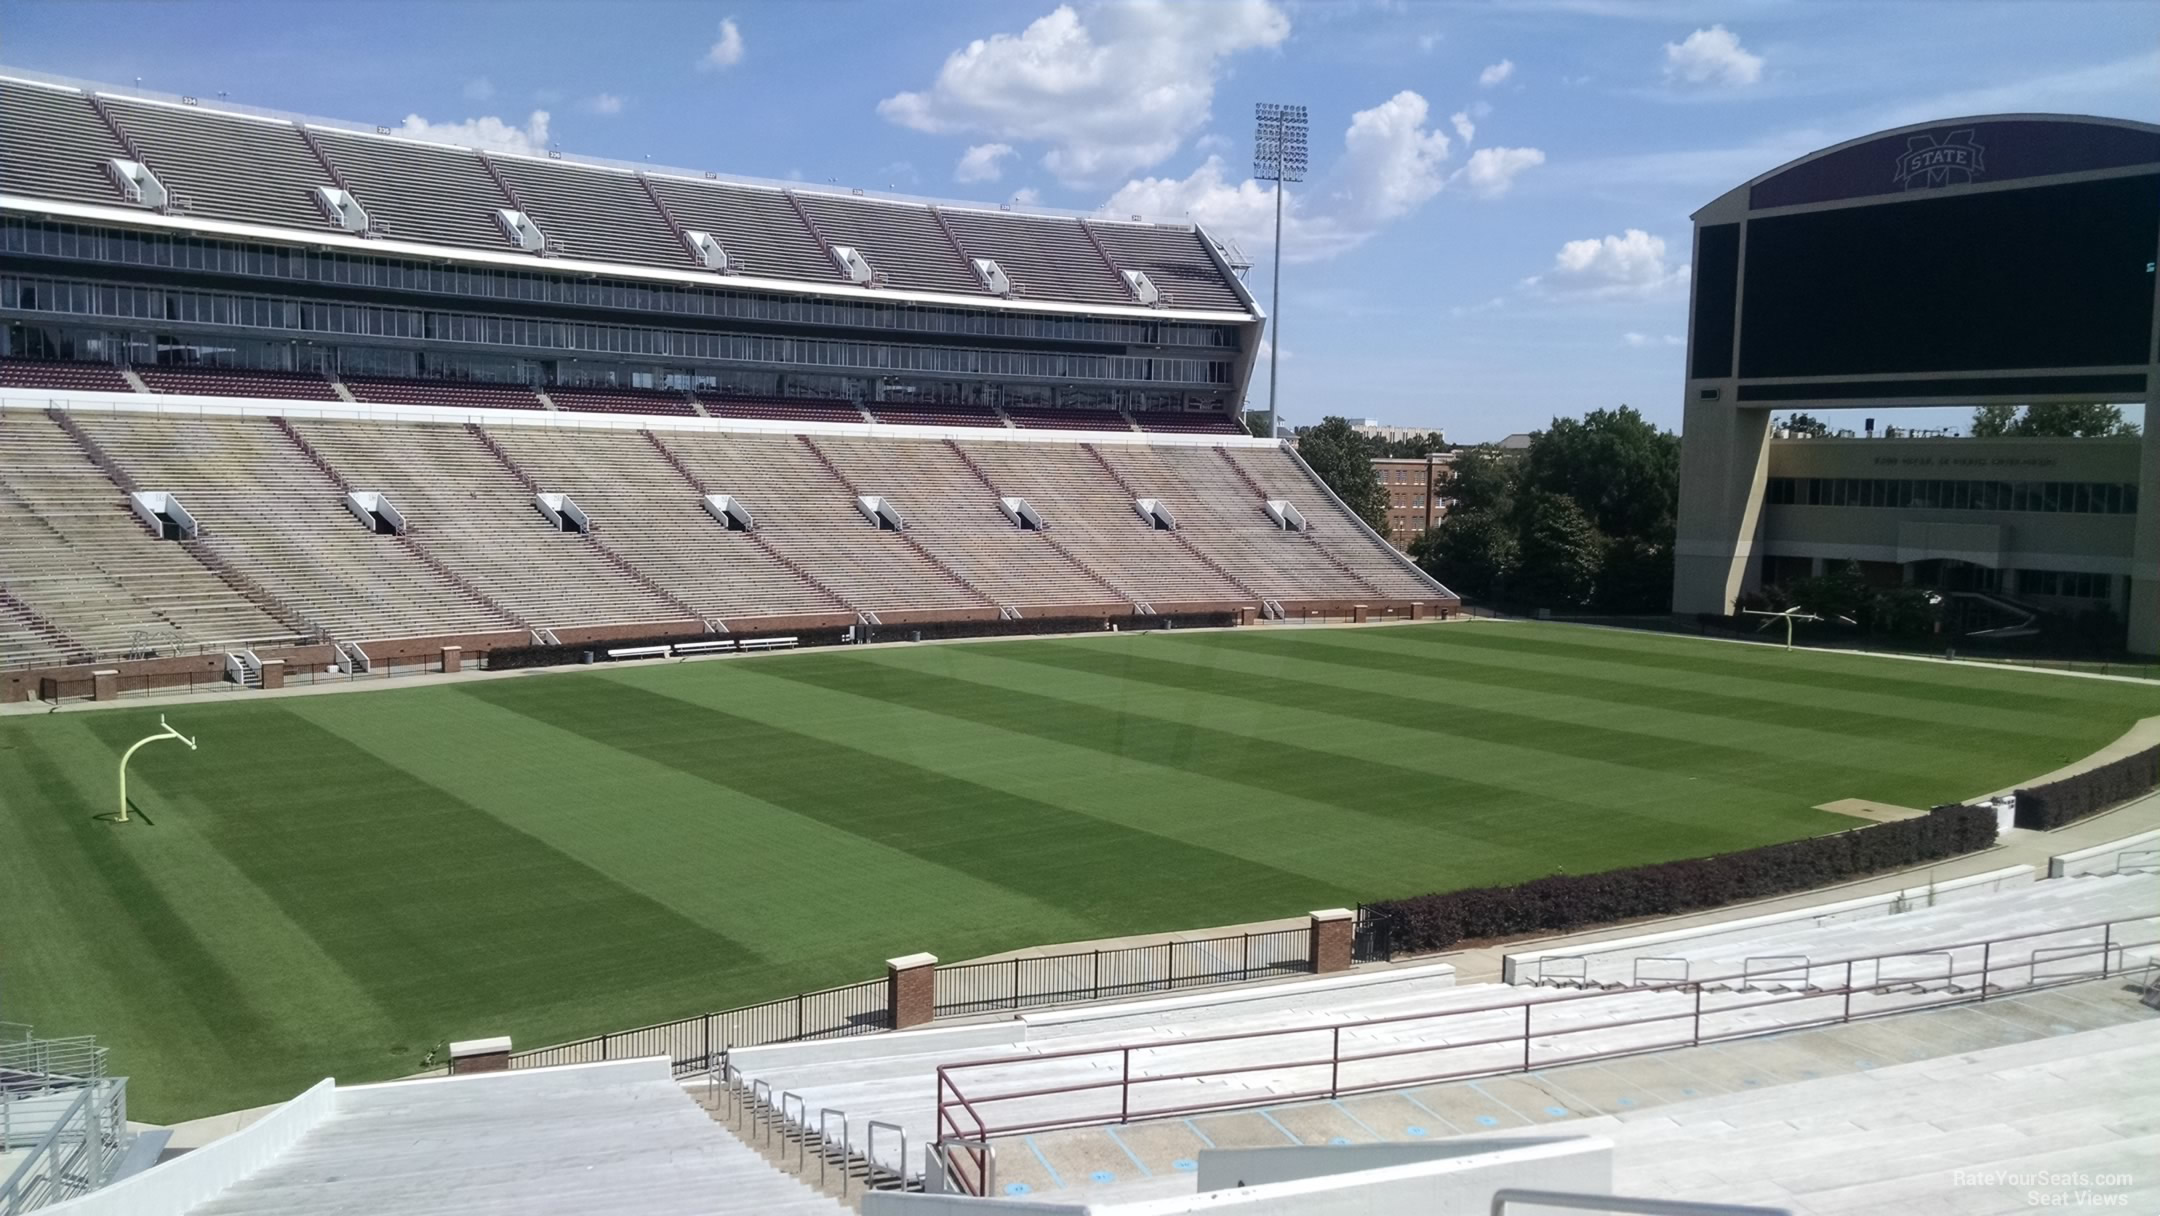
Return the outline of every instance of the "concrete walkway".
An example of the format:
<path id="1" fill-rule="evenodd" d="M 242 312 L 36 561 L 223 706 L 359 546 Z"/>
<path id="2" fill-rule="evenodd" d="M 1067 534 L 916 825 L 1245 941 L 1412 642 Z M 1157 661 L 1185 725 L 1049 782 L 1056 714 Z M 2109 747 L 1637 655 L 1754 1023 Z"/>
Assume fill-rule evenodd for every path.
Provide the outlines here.
<path id="1" fill-rule="evenodd" d="M 1021 1196 L 1063 1202 L 1122 1202 L 1193 1193 L 1192 1173 L 1201 1149 L 1407 1142 L 1486 1132 L 1567 1133 L 1569 1122 L 1963 1054 L 2084 1030 L 2155 1020 L 2118 978 L 2019 994 L 1990 1001 L 1719 1043 L 1354 1096 L 997 1139 L 997 1198 Z"/>

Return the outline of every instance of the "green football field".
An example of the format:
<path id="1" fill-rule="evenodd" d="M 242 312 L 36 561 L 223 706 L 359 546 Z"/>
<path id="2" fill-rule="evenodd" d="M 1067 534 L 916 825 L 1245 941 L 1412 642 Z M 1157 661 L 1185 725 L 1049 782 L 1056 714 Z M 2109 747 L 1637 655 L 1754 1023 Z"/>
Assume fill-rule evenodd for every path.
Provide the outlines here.
<path id="1" fill-rule="evenodd" d="M 952 961 L 1009 947 L 1259 920 L 1367 899 L 1699 855 L 1856 826 L 1810 807 L 1847 796 L 1918 806 L 1984 793 L 2090 753 L 2160 706 L 2160 689 L 2123 683 L 1802 652 L 1556 625 L 1473 622 L 1376 628 L 1157 633 L 799 653 L 323 695 L 217 700 L 168 710 L 202 750 L 161 742 L 138 753 L 130 774 L 138 822 L 110 823 L 116 755 L 157 724 L 154 706 L 0 720 L 0 1016 L 51 1034 L 95 1033 L 113 1047 L 137 1117 L 163 1121 L 280 1100 L 326 1074 L 357 1081 L 409 1073 L 438 1041 L 499 1033 L 529 1047 L 879 975 L 883 958 L 925 949 Z"/>

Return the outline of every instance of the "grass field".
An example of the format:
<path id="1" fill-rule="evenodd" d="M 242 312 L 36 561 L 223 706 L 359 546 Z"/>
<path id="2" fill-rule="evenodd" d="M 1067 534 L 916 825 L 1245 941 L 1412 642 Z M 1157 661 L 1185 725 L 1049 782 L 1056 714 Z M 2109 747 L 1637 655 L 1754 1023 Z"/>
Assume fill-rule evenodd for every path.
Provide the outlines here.
<path id="1" fill-rule="evenodd" d="M 869 649 L 530 676 L 341 695 L 229 699 L 170 710 L 203 750 L 162 743 L 137 754 L 130 789 L 149 822 L 107 823 L 118 751 L 156 726 L 156 707 L 0 720 L 0 1017 L 110 1042 L 138 1117 L 167 1120 L 282 1099 L 326 1073 L 359 1080 L 406 1073 L 441 1039 L 507 1032 L 527 1047 L 877 975 L 882 958 L 923 949 L 953 959 L 1024 945 L 1264 919 L 1371 898 L 1709 853 L 1855 826 L 1810 807 L 1847 796 L 1923 806 L 2004 786 L 2094 751 L 2160 707 L 2160 689 L 2122 683 L 1770 649 L 1557 625 L 1471 623 L 1350 630 L 1248 630 Z"/>

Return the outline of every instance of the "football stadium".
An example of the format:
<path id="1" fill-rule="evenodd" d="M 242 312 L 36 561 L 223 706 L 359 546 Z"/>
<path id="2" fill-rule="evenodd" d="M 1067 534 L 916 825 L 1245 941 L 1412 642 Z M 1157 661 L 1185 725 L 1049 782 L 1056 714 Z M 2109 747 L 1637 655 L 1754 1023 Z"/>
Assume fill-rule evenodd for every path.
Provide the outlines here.
<path id="1" fill-rule="evenodd" d="M 1287 439 L 1254 437 L 1242 420 L 1270 328 L 1237 243 L 1202 224 L 918 198 L 427 141 L 381 128 L 9 70 L 0 74 L 0 1082 L 0 1216 L 23 1212 L 1411 1213 L 1614 1211 L 1694 1216 L 2152 1206 L 2160 1076 L 2160 682 L 1703 638 L 1477 611 L 1373 531 Z M 2109 246 L 2160 242 L 2160 127 L 2016 115 L 1888 130 L 1769 170 L 1698 219 L 1676 590 L 1680 611 L 1726 613 L 1771 559 L 1838 557 L 1792 526 L 1761 548 L 1771 408 L 1981 400 L 2129 393 L 2121 328 L 2157 361 L 2151 299 L 2074 372 L 1911 366 L 1869 392 L 1817 353 L 1802 374 L 1751 357 L 1806 346 L 1806 301 L 1751 280 L 1748 309 L 1786 320 L 1740 328 L 1740 250 L 1770 266 L 1778 220 L 2009 199 L 2049 217 L 2076 184 L 2110 182 Z M 1995 160 L 1890 188 L 1852 168 L 1875 151 L 1974 146 Z M 1968 534 L 1906 537 L 1895 560 L 2016 564 L 2041 541 L 2003 526 L 1985 555 Z M 2114 483 L 2120 516 L 2160 513 L 2160 491 Z"/>

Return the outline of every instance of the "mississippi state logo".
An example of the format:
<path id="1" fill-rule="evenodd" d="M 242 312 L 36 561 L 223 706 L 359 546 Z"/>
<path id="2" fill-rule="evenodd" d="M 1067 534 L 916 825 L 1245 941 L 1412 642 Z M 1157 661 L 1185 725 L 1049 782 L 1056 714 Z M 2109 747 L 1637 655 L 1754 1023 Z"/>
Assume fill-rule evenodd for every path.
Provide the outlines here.
<path id="1" fill-rule="evenodd" d="M 1894 182 L 1904 190 L 1924 189 L 1972 182 L 1984 171 L 1983 146 L 1976 142 L 1974 129 L 1952 131 L 1938 140 L 1932 133 L 1909 136 L 1907 150 L 1897 158 Z"/>

